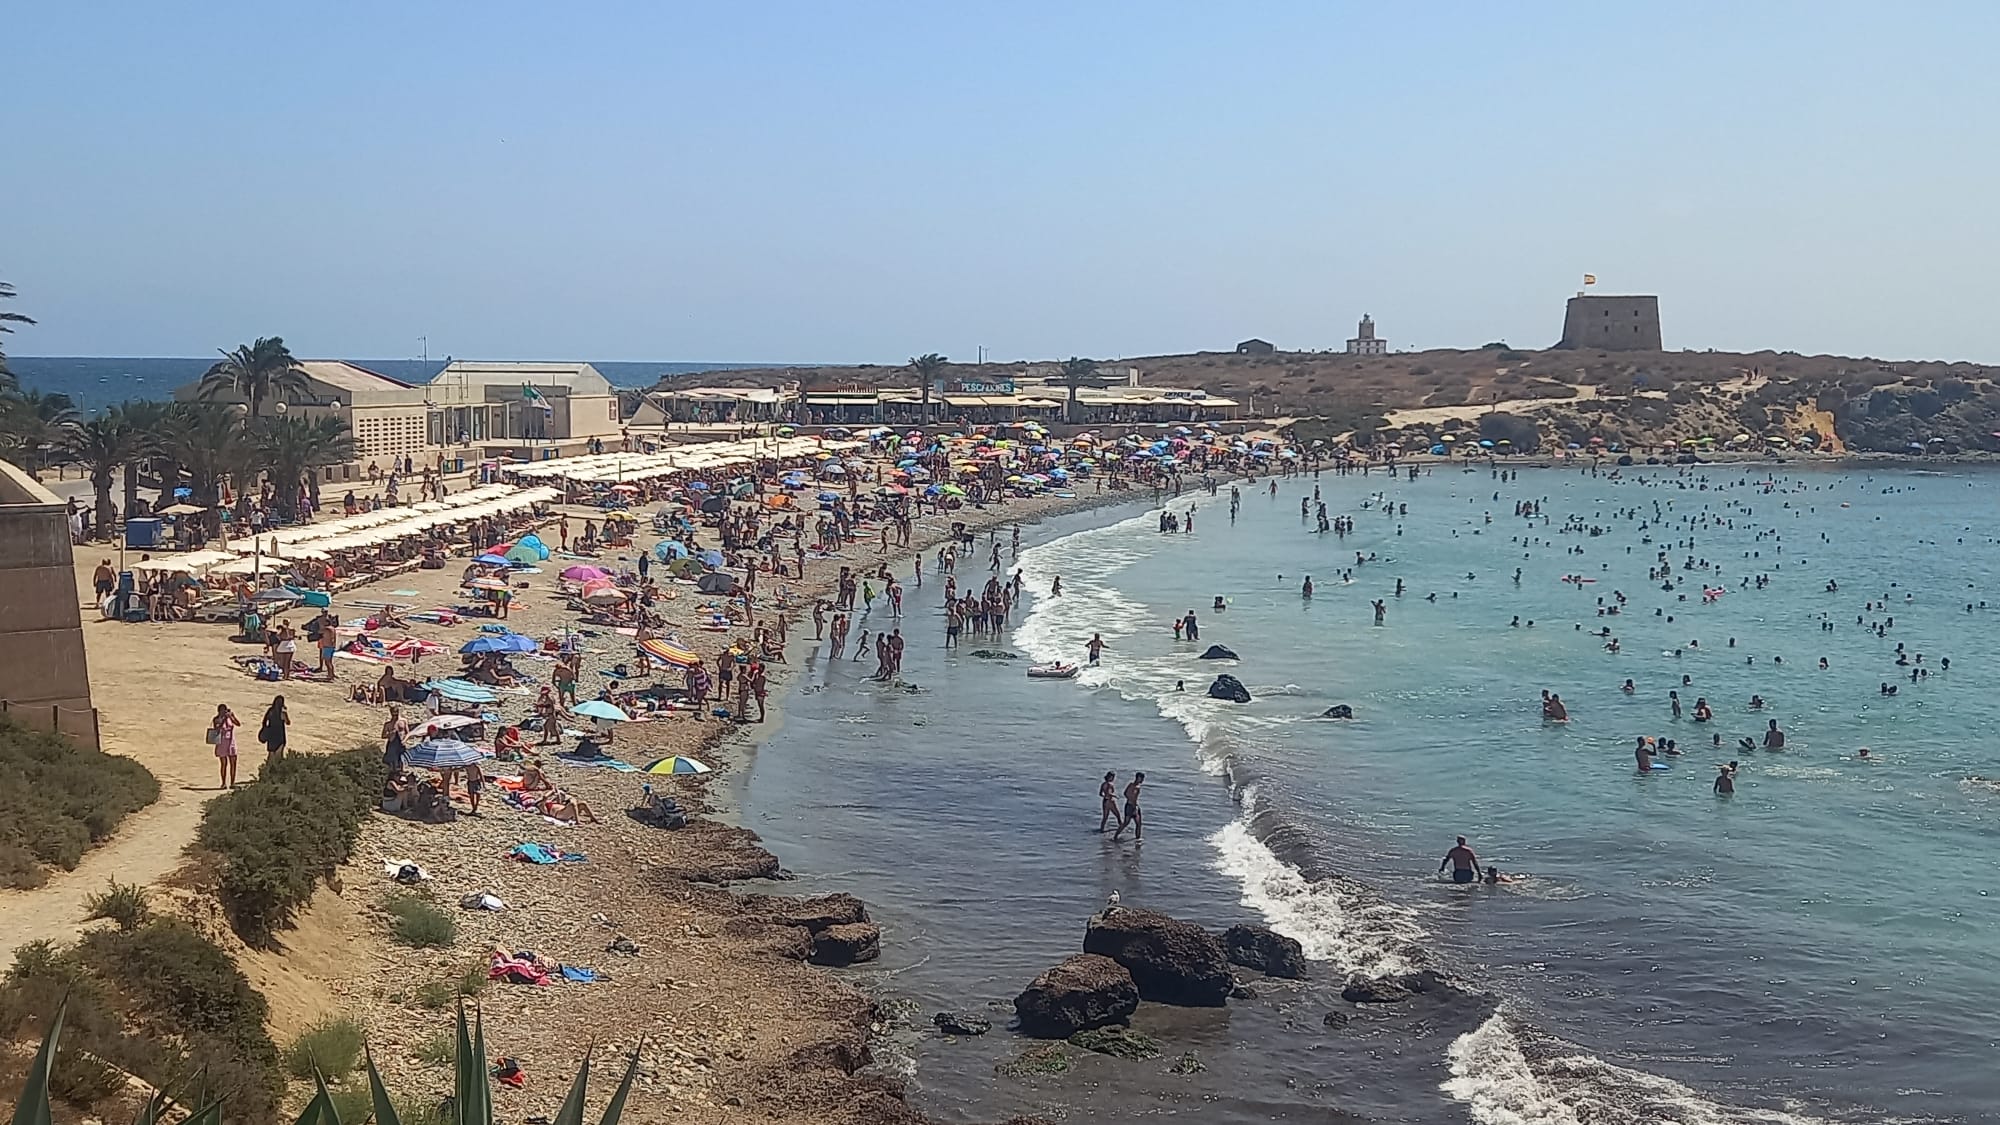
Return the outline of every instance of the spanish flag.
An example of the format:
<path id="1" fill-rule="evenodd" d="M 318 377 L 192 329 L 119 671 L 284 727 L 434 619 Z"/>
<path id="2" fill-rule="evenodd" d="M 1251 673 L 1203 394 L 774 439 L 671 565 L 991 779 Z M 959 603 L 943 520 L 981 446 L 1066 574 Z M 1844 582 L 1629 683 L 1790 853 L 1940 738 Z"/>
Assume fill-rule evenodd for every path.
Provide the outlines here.
<path id="1" fill-rule="evenodd" d="M 1594 274 L 1587 273 L 1583 275 L 1583 284 L 1588 286 L 1596 284 L 1596 278 Z"/>

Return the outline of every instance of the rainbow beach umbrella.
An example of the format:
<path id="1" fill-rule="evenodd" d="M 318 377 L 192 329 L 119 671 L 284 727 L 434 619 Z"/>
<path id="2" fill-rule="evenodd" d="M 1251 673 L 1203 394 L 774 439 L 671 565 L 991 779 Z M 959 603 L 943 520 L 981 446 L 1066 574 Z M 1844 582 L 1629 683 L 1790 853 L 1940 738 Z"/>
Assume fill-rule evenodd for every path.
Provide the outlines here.
<path id="1" fill-rule="evenodd" d="M 671 665 L 683 668 L 692 668 L 701 666 L 703 661 L 696 653 L 668 640 L 650 638 L 639 643 L 638 647 L 650 657 Z"/>
<path id="2" fill-rule="evenodd" d="M 697 774 L 711 772 L 711 767 L 694 759 L 678 756 L 672 756 L 653 761 L 644 768 L 643 772 L 651 774 Z"/>

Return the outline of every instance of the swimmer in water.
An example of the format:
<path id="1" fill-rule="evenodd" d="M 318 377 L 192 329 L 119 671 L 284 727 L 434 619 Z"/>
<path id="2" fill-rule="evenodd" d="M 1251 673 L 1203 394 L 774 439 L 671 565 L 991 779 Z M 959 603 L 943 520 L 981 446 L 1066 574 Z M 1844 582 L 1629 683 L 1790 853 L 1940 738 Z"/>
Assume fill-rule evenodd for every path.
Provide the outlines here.
<path id="1" fill-rule="evenodd" d="M 1508 874 L 1500 872 L 1497 866 L 1487 866 L 1481 881 L 1484 885 L 1494 885 L 1518 882 L 1525 880 L 1527 876 L 1523 874 Z"/>
<path id="2" fill-rule="evenodd" d="M 1453 882 L 1459 884 L 1469 884 L 1475 882 L 1478 877 L 1480 865 L 1475 853 L 1467 844 L 1466 836 L 1458 836 L 1454 847 L 1449 850 L 1441 861 L 1438 871 L 1441 875 L 1449 865 Z"/>

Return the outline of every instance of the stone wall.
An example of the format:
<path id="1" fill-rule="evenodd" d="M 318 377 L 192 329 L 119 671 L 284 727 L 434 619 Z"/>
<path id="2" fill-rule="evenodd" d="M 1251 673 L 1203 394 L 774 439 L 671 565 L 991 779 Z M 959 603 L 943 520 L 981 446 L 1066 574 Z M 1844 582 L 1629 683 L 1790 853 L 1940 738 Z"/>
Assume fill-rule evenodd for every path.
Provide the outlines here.
<path id="1" fill-rule="evenodd" d="M 10 718 L 27 725 L 59 730 L 90 746 L 97 746 L 97 733 L 81 627 L 80 604 L 65 508 L 60 500 L 11 463 L 0 462 L 0 706 Z"/>
<path id="2" fill-rule="evenodd" d="M 1587 296 L 1572 297 L 1568 302 L 1562 339 L 1556 347 L 1616 351 L 1663 351 L 1657 296 Z"/>

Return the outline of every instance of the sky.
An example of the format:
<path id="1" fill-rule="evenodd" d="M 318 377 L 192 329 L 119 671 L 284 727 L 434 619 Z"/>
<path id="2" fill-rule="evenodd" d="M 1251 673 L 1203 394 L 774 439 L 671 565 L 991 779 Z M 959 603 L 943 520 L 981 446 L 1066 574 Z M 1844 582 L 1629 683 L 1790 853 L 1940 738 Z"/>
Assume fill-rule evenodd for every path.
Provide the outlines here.
<path id="1" fill-rule="evenodd" d="M 2000 72 L 1987 57 L 2000 21 L 1995 3 L 1381 3 L 639 4 L 210 3 L 17 5 L 6 17 L 7 115 L 0 133 L 0 273 L 38 323 L 8 342 L 13 355 L 199 356 L 263 335 L 282 335 L 300 356 L 504 358 L 896 363 L 932 350 L 960 360 L 1127 356 L 1226 348 L 1255 335 L 1287 349 L 1339 348 L 1366 311 L 1395 348 L 1549 345 L 1586 271 L 1604 293 L 1658 293 L 1667 347 L 2000 361 L 1992 310 L 2000 301 L 2000 224 L 1989 201 L 2000 166 Z"/>

